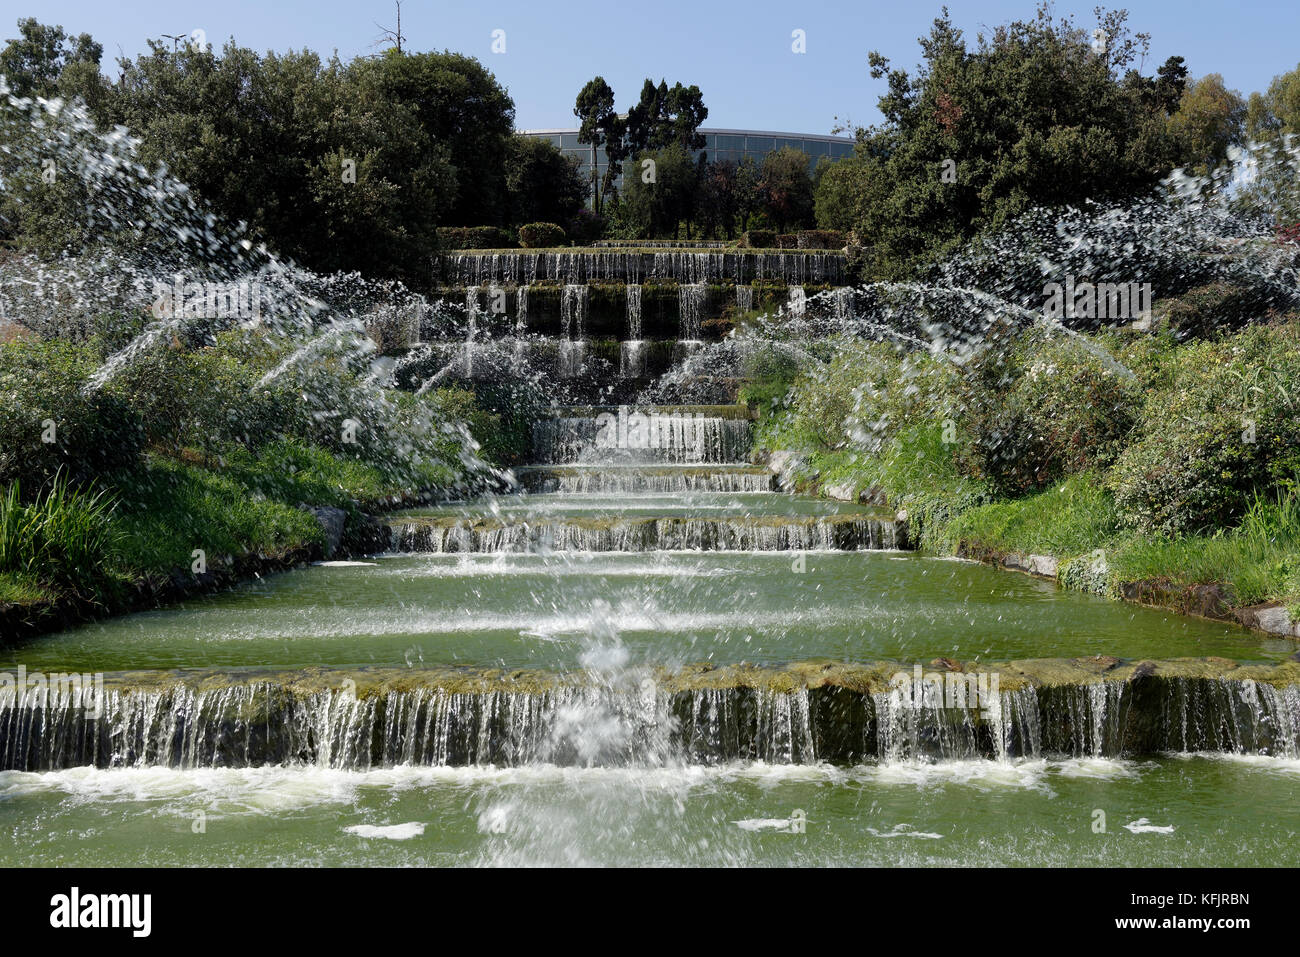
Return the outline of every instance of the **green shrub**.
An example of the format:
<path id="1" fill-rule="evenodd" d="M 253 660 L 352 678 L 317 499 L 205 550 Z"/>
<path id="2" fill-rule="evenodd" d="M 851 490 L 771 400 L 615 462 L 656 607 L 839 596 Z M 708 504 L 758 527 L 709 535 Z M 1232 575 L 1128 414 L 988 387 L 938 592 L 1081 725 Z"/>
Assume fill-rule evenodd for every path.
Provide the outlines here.
<path id="1" fill-rule="evenodd" d="M 584 208 L 577 211 L 567 224 L 567 233 L 570 241 L 577 245 L 589 245 L 602 237 L 606 225 L 604 219 L 589 209 Z"/>
<path id="2" fill-rule="evenodd" d="M 1256 287 L 1219 282 L 1194 288 L 1163 305 L 1162 314 L 1169 328 L 1179 339 L 1208 338 L 1235 331 L 1267 315 L 1273 304 L 1267 292 Z"/>
<path id="3" fill-rule="evenodd" d="M 553 223 L 534 223 L 519 227 L 519 233 L 520 243 L 523 247 L 532 249 L 557 247 L 565 244 L 566 237 L 563 228 Z"/>
<path id="4" fill-rule="evenodd" d="M 768 342 L 761 344 L 745 356 L 743 370 L 746 383 L 740 390 L 738 396 L 739 401 L 756 404 L 762 414 L 767 415 L 782 404 L 803 367 L 803 362 L 796 352 L 777 343 Z"/>
<path id="5" fill-rule="evenodd" d="M 1220 341 L 1195 343 L 1170 353 L 1165 371 L 1148 389 L 1134 441 L 1118 458 L 1108 480 L 1127 524 L 1142 530 L 1174 536 L 1233 524 L 1259 492 L 1285 485 L 1300 467 L 1300 422 L 1296 404 L 1300 394 L 1300 326 L 1295 325 L 1254 327 Z"/>
<path id="6" fill-rule="evenodd" d="M 138 356 L 115 375 L 109 389 L 124 401 L 141 422 L 147 443 L 177 450 L 188 447 L 210 450 L 227 443 L 239 443 L 254 448 L 280 435 L 307 431 L 301 397 L 281 385 L 257 388 L 262 371 L 248 362 L 247 358 L 220 346 L 191 349 L 162 347 Z"/>
<path id="7" fill-rule="evenodd" d="M 843 249 L 847 244 L 847 238 L 845 233 L 838 230 L 818 229 L 802 230 L 795 234 L 795 247 L 801 249 Z"/>
<path id="8" fill-rule="evenodd" d="M 57 340 L 18 340 L 0 345 L 0 484 L 19 482 L 27 493 L 34 493 L 61 470 L 73 481 L 82 482 L 137 461 L 142 445 L 142 433 L 139 417 L 111 388 L 89 388 L 89 379 L 99 366 L 98 354 L 90 347 Z"/>
<path id="9" fill-rule="evenodd" d="M 436 232 L 439 248 L 446 250 L 471 249 L 498 249 L 513 248 L 517 245 L 513 236 L 508 230 L 493 226 L 459 227 L 440 226 Z"/>
<path id="10" fill-rule="evenodd" d="M 1099 339 L 1088 343 L 1079 340 L 1054 338 L 1036 330 L 986 350 L 966 367 L 961 428 L 968 441 L 962 453 L 963 466 L 974 477 L 988 481 L 999 493 L 1014 496 L 1046 488 L 1067 475 L 1107 467 L 1134 426 L 1141 388 L 1137 377 L 1112 358 Z"/>
<path id="11" fill-rule="evenodd" d="M 761 249 L 776 248 L 776 234 L 774 230 L 764 229 L 750 229 L 741 236 L 741 246 L 750 248 Z"/>

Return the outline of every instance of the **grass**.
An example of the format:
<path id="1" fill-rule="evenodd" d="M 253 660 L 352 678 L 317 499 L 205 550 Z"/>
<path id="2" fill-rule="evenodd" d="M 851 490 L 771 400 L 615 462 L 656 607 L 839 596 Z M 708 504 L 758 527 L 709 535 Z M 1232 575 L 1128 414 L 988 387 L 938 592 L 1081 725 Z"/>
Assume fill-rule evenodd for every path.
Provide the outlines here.
<path id="1" fill-rule="evenodd" d="M 990 549 L 1072 557 L 1104 546 L 1114 541 L 1119 532 L 1118 517 L 1111 495 L 1089 474 L 1070 476 L 1052 489 L 1020 499 L 976 506 L 955 516 L 943 534 L 952 548 L 961 542 L 975 542 Z"/>
<path id="2" fill-rule="evenodd" d="M 299 502 L 349 508 L 354 501 L 373 502 L 410 490 L 410 483 L 397 480 L 380 469 L 356 459 L 337 456 L 322 448 L 291 440 L 281 440 L 267 445 L 255 455 L 242 448 L 232 450 L 221 457 L 219 472 L 258 494 L 288 504 Z M 429 485 L 444 484 L 451 478 L 445 469 L 433 469 L 428 476 Z"/>
<path id="3" fill-rule="evenodd" d="M 1300 502 L 1293 493 L 1280 492 L 1273 498 L 1258 496 L 1238 527 L 1206 536 L 1145 540 L 1135 537 L 1123 542 L 1109 559 L 1115 580 L 1131 581 L 1164 577 L 1176 583 L 1221 583 L 1231 586 L 1235 602 L 1242 606 L 1273 600 L 1289 603 L 1293 608 L 1300 595 Z"/>
<path id="4" fill-rule="evenodd" d="M 251 553 L 282 554 L 324 539 L 319 525 L 309 513 L 272 498 L 230 476 L 153 454 L 144 469 L 118 479 L 122 499 L 114 519 L 122 534 L 117 567 L 132 578 L 191 566 L 194 549 L 202 549 L 210 566 L 218 559 Z"/>
<path id="5" fill-rule="evenodd" d="M 100 484 L 78 490 L 60 476 L 28 503 L 22 500 L 17 482 L 0 492 L 0 604 L 34 605 L 72 594 L 104 606 L 114 606 L 130 583 L 191 568 L 195 550 L 200 548 L 210 569 L 247 554 L 282 556 L 325 541 L 318 522 L 297 504 L 332 505 L 356 512 L 354 502 L 374 502 L 412 489 L 370 465 L 306 444 L 285 441 L 270 444 L 257 457 L 241 450 L 227 455 L 219 466 L 205 469 L 195 456 L 150 453 L 139 468 L 104 476 Z M 429 485 L 448 477 L 446 467 L 429 468 Z"/>
<path id="6" fill-rule="evenodd" d="M 1085 473 L 1070 476 L 1049 490 L 1015 499 L 994 501 L 985 485 L 959 473 L 936 428 L 904 429 L 875 456 L 843 450 L 808 451 L 806 473 L 826 484 L 845 482 L 882 488 L 891 504 L 906 509 L 921 531 L 920 548 L 933 553 L 953 554 L 963 542 L 983 551 L 1051 555 L 1066 562 L 1103 548 L 1106 558 L 1105 580 L 1077 579 L 1077 585 L 1116 594 L 1121 583 L 1161 578 L 1177 585 L 1218 583 L 1230 587 L 1233 600 L 1239 607 L 1273 600 L 1289 605 L 1293 620 L 1300 620 L 1300 501 L 1293 490 L 1280 491 L 1272 497 L 1258 496 L 1238 527 L 1203 535 L 1172 539 L 1146 536 L 1121 526 L 1114 500 L 1096 475 Z M 760 424 L 760 446 L 808 450 L 814 444 L 774 418 Z"/>
<path id="7" fill-rule="evenodd" d="M 113 565 L 122 536 L 113 519 L 115 496 L 93 487 L 78 488 L 71 485 L 65 474 L 61 473 L 28 504 L 20 499 L 18 483 L 13 483 L 0 497 L 0 569 L 28 583 L 40 581 L 81 594 L 99 591 L 104 587 L 103 570 Z"/>
<path id="8" fill-rule="evenodd" d="M 54 601 L 57 597 L 56 593 L 26 573 L 9 571 L 11 572 L 0 572 L 0 605 L 36 605 Z"/>

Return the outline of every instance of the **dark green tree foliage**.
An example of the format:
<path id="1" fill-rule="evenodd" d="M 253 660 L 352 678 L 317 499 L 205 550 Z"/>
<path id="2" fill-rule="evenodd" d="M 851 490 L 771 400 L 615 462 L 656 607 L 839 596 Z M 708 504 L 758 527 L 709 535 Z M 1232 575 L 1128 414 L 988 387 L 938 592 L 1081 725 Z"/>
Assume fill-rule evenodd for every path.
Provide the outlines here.
<path id="1" fill-rule="evenodd" d="M 878 101 L 886 122 L 883 128 L 857 131 L 871 158 L 861 166 L 862 175 L 885 183 L 879 200 L 863 205 L 856 223 L 863 242 L 876 248 L 873 271 L 886 276 L 907 274 L 921 261 L 943 255 L 982 230 L 996 228 L 1033 207 L 1122 198 L 1151 188 L 1170 167 L 1175 152 L 1163 131 L 1163 122 L 1185 78 L 1175 60 L 1151 83 L 1119 79 L 1134 57 L 1145 49 L 1145 35 L 1129 36 L 1123 11 L 1099 15 L 1108 41 L 1100 44 L 1070 21 L 1054 21 L 1044 5 L 1034 19 L 997 28 L 970 49 L 945 12 L 921 43 L 924 62 L 915 75 L 894 68 L 877 52 L 870 56 L 872 76 L 888 79 L 888 90 Z"/>
<path id="2" fill-rule="evenodd" d="M 698 220 L 706 235 L 721 236 L 729 240 L 735 231 L 738 209 L 738 165 L 731 161 L 718 161 L 707 164 L 699 183 L 696 201 L 696 213 Z"/>
<path id="3" fill-rule="evenodd" d="M 452 53 L 409 54 L 391 50 L 376 58 L 325 62 L 309 51 L 262 55 L 231 43 L 223 49 L 153 43 L 148 54 L 120 63 L 120 78 L 110 85 L 98 74 L 99 47 L 87 35 L 71 39 L 61 29 L 26 20 L 0 54 L 0 66 L 15 92 L 85 99 L 96 123 L 125 125 L 140 141 L 139 156 L 148 167 L 165 167 L 223 220 L 246 223 L 252 238 L 311 267 L 323 270 L 350 269 L 423 281 L 436 225 L 507 225 L 520 198 L 507 183 L 509 174 L 558 187 L 551 212 L 567 209 L 573 193 L 563 171 L 551 163 L 551 175 L 520 159 L 513 132 L 513 103 L 494 77 L 477 60 Z M 104 237 L 79 229 L 88 201 L 75 176 L 61 175 L 53 184 L 40 181 L 40 170 L 11 170 L 13 161 L 0 158 L 7 188 L 0 200 L 0 237 L 48 251 L 76 250 Z"/>
<path id="4" fill-rule="evenodd" d="M 353 68 L 365 74 L 373 70 L 379 74 L 376 92 L 394 101 L 412 104 L 419 125 L 433 143 L 446 145 L 451 164 L 458 173 L 458 188 L 446 221 L 452 225 L 503 225 L 505 212 L 504 163 L 512 136 L 515 118 L 513 102 L 488 69 L 473 58 L 453 53 L 400 54 L 391 50 L 380 60 L 356 60 Z"/>
<path id="5" fill-rule="evenodd" d="M 689 152 L 704 148 L 705 138 L 697 131 L 709 114 L 698 86 L 685 87 L 677 82 L 670 90 L 663 79 L 657 86 L 649 79 L 645 79 L 638 103 L 629 110 L 626 121 L 627 155 L 637 155 L 648 149 L 662 149 L 676 142 Z"/>
<path id="6" fill-rule="evenodd" d="M 768 153 L 763 163 L 760 189 L 765 210 L 771 220 L 781 232 L 811 224 L 814 210 L 813 185 L 808 167 L 809 161 L 807 154 L 791 146 Z"/>
<path id="7" fill-rule="evenodd" d="M 624 123 L 614 109 L 614 93 L 602 76 L 597 76 L 586 85 L 577 97 L 574 113 L 580 120 L 578 142 L 591 145 L 590 178 L 594 212 L 600 214 L 602 189 L 606 189 L 619 172 L 614 167 L 621 165 L 623 145 Z M 610 164 L 604 185 L 597 182 L 598 168 L 597 151 L 603 144 Z"/>
<path id="8" fill-rule="evenodd" d="M 653 238 L 673 238 L 677 236 L 680 224 L 692 218 L 700 169 L 680 144 L 673 144 L 659 150 L 645 151 L 635 156 L 635 160 L 625 179 L 620 214 L 627 228 L 637 236 Z M 653 167 L 645 166 L 646 161 L 652 161 Z M 646 182 L 652 172 L 654 181 Z"/>
<path id="9" fill-rule="evenodd" d="M 548 140 L 516 135 L 512 139 L 506 161 L 506 180 L 509 199 L 509 221 L 517 223 L 550 222 L 568 224 L 583 207 L 588 190 L 577 160 L 566 156 Z"/>
<path id="10" fill-rule="evenodd" d="M 42 25 L 32 17 L 18 20 L 19 37 L 8 39 L 6 47 L 0 51 L 0 75 L 4 76 L 12 93 L 21 97 L 83 96 L 89 100 L 93 91 L 102 86 L 98 73 L 103 46 L 95 42 L 91 36 L 83 33 L 75 37 L 68 35 L 61 26 Z"/>

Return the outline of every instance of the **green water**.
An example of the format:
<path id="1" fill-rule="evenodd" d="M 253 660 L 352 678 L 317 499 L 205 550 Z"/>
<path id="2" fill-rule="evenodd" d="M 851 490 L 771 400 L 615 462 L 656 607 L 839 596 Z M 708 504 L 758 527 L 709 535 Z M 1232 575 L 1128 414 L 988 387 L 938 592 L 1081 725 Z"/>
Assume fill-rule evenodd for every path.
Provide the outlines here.
<path id="1" fill-rule="evenodd" d="M 575 864 L 685 865 L 1294 865 L 1300 861 L 1300 761 L 1239 755 L 1170 755 L 1154 760 L 941 761 L 856 767 L 747 765 L 610 768 L 399 767 L 361 772 L 311 766 L 177 769 L 151 767 L 0 773 L 0 865 L 448 865 Z M 50 635 L 6 653 L 3 665 L 46 671 L 467 665 L 578 670 L 591 648 L 618 645 L 631 666 L 839 659 L 1006 659 L 1104 654 L 1130 659 L 1219 655 L 1243 661 L 1279 660 L 1296 646 L 1229 626 L 1059 590 L 1049 582 L 976 564 L 898 552 L 754 552 L 387 554 L 360 562 L 323 564 L 266 578 L 221 594 Z M 443 515 L 499 514 L 511 521 L 583 517 L 826 515 L 863 508 L 763 493 L 513 496 L 489 503 L 421 511 Z M 803 833 L 789 833 L 791 815 L 807 820 Z M 1106 814 L 1106 833 L 1093 832 L 1098 809 Z"/>
<path id="2" fill-rule="evenodd" d="M 308 567 L 168 609 L 135 614 L 52 635 L 7 653 L 6 666 L 83 672 L 185 667 L 420 666 L 461 664 L 574 669 L 593 634 L 615 634 L 638 662 L 667 665 L 697 661 L 770 663 L 813 658 L 930 660 L 937 656 L 987 660 L 1104 654 L 1129 658 L 1219 655 L 1243 661 L 1277 659 L 1294 650 L 1292 642 L 1270 642 L 1239 628 L 1060 590 L 1050 583 L 972 563 L 881 552 L 808 552 L 802 573 L 789 553 L 656 553 L 407 555 L 375 558 L 364 564 Z"/>
<path id="3" fill-rule="evenodd" d="M 363 773 L 309 769 L 68 771 L 40 774 L 0 772 L 0 864 L 5 865 L 452 865 L 917 865 L 1212 866 L 1300 864 L 1300 761 L 1181 755 L 1153 761 L 970 762 L 849 768 L 749 766 L 639 770 L 399 768 Z M 802 810 L 804 833 L 790 833 L 788 821 Z M 1105 812 L 1105 833 L 1094 833 L 1097 810 Z M 1134 833 L 1125 824 L 1173 829 Z"/>

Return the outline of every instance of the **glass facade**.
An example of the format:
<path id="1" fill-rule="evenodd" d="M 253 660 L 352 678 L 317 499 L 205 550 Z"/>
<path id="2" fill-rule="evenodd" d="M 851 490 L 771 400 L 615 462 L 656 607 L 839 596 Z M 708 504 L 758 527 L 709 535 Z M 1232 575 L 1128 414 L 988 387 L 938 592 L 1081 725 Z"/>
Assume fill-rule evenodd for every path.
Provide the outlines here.
<path id="1" fill-rule="evenodd" d="M 810 172 L 821 158 L 827 157 L 834 161 L 853 156 L 855 142 L 851 138 L 756 131 L 700 129 L 706 141 L 703 151 L 710 161 L 729 161 L 738 163 L 747 157 L 760 164 L 770 151 L 787 146 L 803 151 L 809 158 Z M 589 176 L 591 157 L 591 146 L 578 143 L 578 133 L 574 130 L 520 130 L 520 134 L 547 140 L 566 154 L 577 158 L 583 170 Z M 597 169 L 602 177 L 608 165 L 604 152 L 601 148 L 597 153 Z"/>

